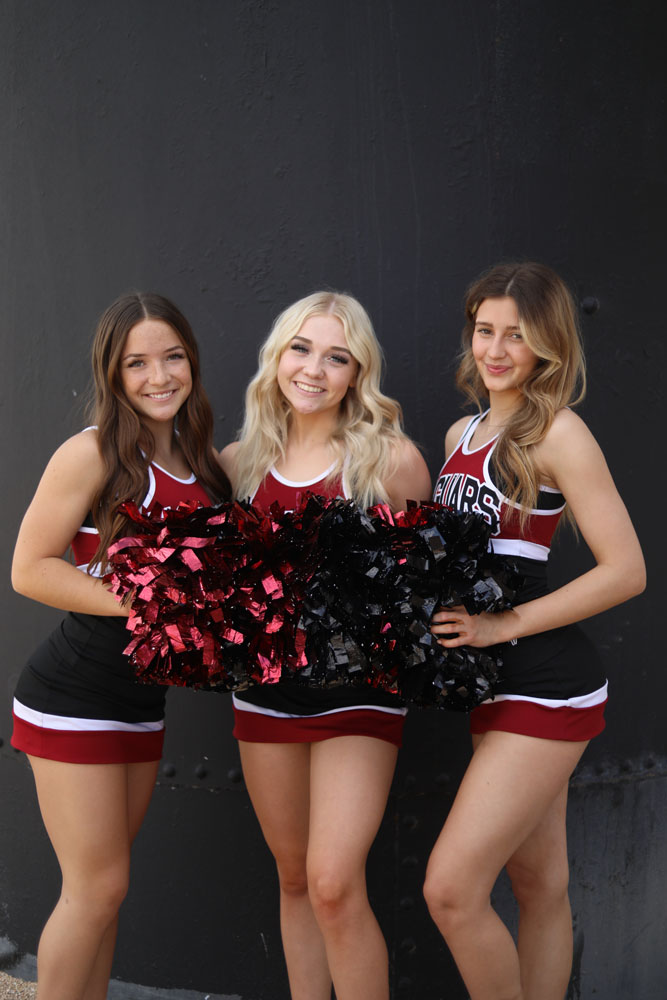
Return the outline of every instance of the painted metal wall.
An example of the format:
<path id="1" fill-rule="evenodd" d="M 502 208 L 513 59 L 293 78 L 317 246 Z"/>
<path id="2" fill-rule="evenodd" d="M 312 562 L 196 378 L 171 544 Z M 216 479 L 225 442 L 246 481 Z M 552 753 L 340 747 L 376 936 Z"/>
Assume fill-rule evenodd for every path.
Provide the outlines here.
<path id="1" fill-rule="evenodd" d="M 587 626 L 605 651 L 612 687 L 607 731 L 590 749 L 573 786 L 570 824 L 577 959 L 571 998 L 663 1000 L 667 978 L 663 940 L 667 747 L 661 709 L 667 695 L 659 622 L 663 539 L 654 497 L 664 496 L 661 427 L 665 358 L 661 296 L 667 226 L 664 73 L 658 0 L 607 4 L 398 0 L 303 0 L 143 1 L 3 0 L 0 11 L 2 141 L 0 145 L 2 324 L 0 466 L 3 470 L 2 632 L 5 654 L 0 686 L 0 931 L 31 952 L 58 884 L 54 859 L 41 829 L 27 762 L 9 747 L 11 693 L 25 655 L 58 616 L 11 593 L 7 579 L 13 539 L 40 472 L 57 443 L 81 426 L 90 337 L 96 317 L 117 294 L 131 287 L 156 289 L 174 298 L 190 318 L 202 344 L 206 384 L 214 404 L 220 446 L 233 437 L 259 342 L 280 307 L 322 285 L 349 290 L 367 304 L 387 352 L 387 390 L 403 402 L 409 432 L 423 445 L 433 474 L 439 468 L 444 430 L 460 412 L 451 381 L 464 285 L 483 267 L 502 257 L 535 257 L 551 263 L 600 308 L 583 318 L 591 383 L 583 413 L 601 442 L 645 544 L 653 586 L 647 595 Z M 170 704 L 166 764 L 136 852 L 133 889 L 125 907 L 115 974 L 128 981 L 275 1000 L 287 997 L 278 930 L 274 875 L 241 779 L 225 698 L 175 691 Z M 370 888 L 391 948 L 395 997 L 462 998 L 466 995 L 420 899 L 422 870 L 468 757 L 465 719 L 414 712 L 383 827 L 370 861 Z M 590 554 L 563 533 L 554 557 L 555 583 L 591 564 Z M 508 889 L 499 883 L 499 907 L 509 913 Z"/>

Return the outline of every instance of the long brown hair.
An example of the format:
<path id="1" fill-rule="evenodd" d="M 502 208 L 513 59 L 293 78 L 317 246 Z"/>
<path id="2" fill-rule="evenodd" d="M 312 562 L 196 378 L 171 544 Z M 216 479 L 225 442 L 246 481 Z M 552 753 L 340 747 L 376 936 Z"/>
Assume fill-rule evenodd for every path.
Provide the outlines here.
<path id="1" fill-rule="evenodd" d="M 585 394 L 585 362 L 574 300 L 565 283 L 551 268 L 536 262 L 509 262 L 494 266 L 474 281 L 467 291 L 465 305 L 466 322 L 462 335 L 462 350 L 456 381 L 460 390 L 481 409 L 488 395 L 472 354 L 471 346 L 477 312 L 484 299 L 510 297 L 516 302 L 520 330 L 526 344 L 537 356 L 537 363 L 521 387 L 523 401 L 504 428 L 492 455 L 492 461 L 505 494 L 512 503 L 521 504 L 520 519 L 524 525 L 530 508 L 536 507 L 539 486 L 538 473 L 534 461 L 534 448 L 546 435 L 558 410 L 579 403 Z"/>
<path id="2" fill-rule="evenodd" d="M 117 512 L 118 505 L 125 500 L 143 501 L 148 488 L 148 467 L 156 450 L 153 435 L 126 398 L 122 385 L 120 362 L 128 334 L 135 325 L 145 319 L 161 320 L 169 325 L 181 340 L 191 368 L 192 390 L 177 415 L 178 440 L 188 464 L 214 502 L 229 498 L 231 491 L 229 481 L 215 460 L 212 447 L 213 413 L 200 379 L 199 351 L 190 324 L 174 304 L 159 294 L 134 292 L 119 297 L 100 317 L 92 349 L 93 386 L 94 396 L 89 407 L 90 422 L 96 424 L 98 444 L 105 465 L 105 476 L 92 504 L 92 516 L 101 541 L 90 565 L 105 564 L 106 551 L 111 543 L 130 528 L 128 519 Z"/>

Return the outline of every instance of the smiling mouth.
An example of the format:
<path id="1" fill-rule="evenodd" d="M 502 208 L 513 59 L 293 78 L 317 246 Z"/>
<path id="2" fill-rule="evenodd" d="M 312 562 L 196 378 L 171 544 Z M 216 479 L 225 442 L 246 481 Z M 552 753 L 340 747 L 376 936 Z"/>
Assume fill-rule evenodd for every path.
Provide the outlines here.
<path id="1" fill-rule="evenodd" d="M 306 384 L 295 380 L 294 384 L 297 388 L 305 392 L 313 394 L 319 394 L 325 391 L 323 388 Z"/>
<path id="2" fill-rule="evenodd" d="M 492 374 L 503 374 L 511 369 L 509 367 L 495 366 L 486 364 L 486 369 Z"/>
<path id="3" fill-rule="evenodd" d="M 150 398 L 159 401 L 168 399 L 176 393 L 177 389 L 173 389 L 166 392 L 158 393 L 150 393 L 146 395 Z"/>

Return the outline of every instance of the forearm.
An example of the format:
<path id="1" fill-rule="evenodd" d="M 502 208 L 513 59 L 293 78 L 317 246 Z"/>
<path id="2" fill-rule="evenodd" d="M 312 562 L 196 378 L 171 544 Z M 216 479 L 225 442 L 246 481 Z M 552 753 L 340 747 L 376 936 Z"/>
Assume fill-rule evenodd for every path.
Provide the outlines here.
<path id="1" fill-rule="evenodd" d="M 615 567 L 598 565 L 555 591 L 537 599 L 516 606 L 512 611 L 504 613 L 502 627 L 503 641 L 535 634 L 578 622 L 624 602 L 642 591 L 645 584 L 642 566 L 628 567 L 627 571 L 622 573 Z"/>
<path id="2" fill-rule="evenodd" d="M 35 564 L 28 567 L 14 567 L 12 574 L 12 585 L 17 592 L 38 602 L 62 610 L 90 614 L 125 617 L 129 614 L 129 606 L 121 605 L 100 579 L 93 577 L 60 558 L 49 557 L 40 560 Z"/>

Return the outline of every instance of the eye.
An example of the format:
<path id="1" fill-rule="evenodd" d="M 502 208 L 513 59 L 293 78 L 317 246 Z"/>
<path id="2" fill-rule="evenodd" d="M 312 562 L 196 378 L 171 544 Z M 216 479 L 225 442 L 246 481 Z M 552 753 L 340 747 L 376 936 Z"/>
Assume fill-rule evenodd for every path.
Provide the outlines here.
<path id="1" fill-rule="evenodd" d="M 489 327 L 485 326 L 478 326 L 475 332 L 480 335 L 486 336 L 488 335 L 492 335 L 492 331 Z"/>
<path id="2" fill-rule="evenodd" d="M 174 351 L 168 356 L 169 360 L 173 360 L 182 361 L 186 359 L 186 355 L 184 351 Z"/>
<path id="3" fill-rule="evenodd" d="M 516 331 L 510 334 L 509 337 L 512 340 L 519 342 L 523 341 L 523 337 L 521 333 Z"/>
<path id="4" fill-rule="evenodd" d="M 294 342 L 290 344 L 290 349 L 298 353 L 306 354 L 308 350 L 304 344 L 298 342 Z"/>
<path id="5" fill-rule="evenodd" d="M 131 369 L 135 369 L 141 367 L 144 363 L 142 359 L 133 359 L 127 363 L 127 368 Z"/>
<path id="6" fill-rule="evenodd" d="M 349 358 L 346 356 L 335 354 L 330 355 L 330 360 L 337 364 L 343 365 L 347 365 L 349 362 Z"/>

